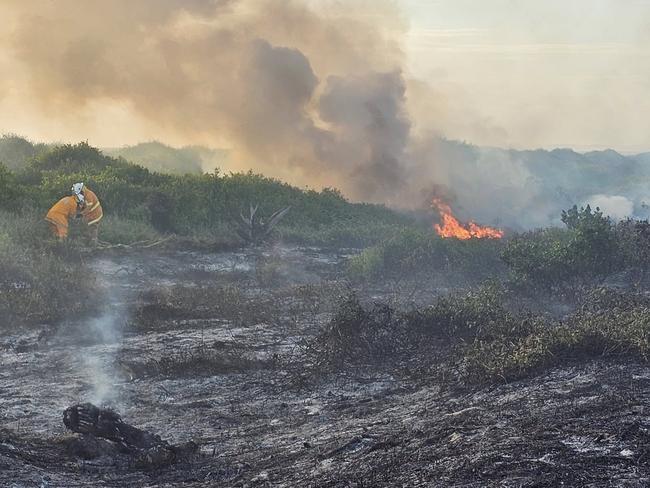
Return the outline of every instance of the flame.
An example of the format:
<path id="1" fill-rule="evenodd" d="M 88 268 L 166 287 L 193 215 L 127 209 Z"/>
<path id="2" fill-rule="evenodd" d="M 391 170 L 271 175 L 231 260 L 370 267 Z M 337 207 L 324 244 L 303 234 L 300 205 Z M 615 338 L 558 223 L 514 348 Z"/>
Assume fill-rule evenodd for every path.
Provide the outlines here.
<path id="1" fill-rule="evenodd" d="M 455 238 L 463 240 L 467 240 L 473 238 L 488 238 L 499 239 L 503 237 L 504 233 L 501 229 L 494 228 L 485 226 L 481 226 L 471 221 L 466 226 L 459 222 L 454 216 L 450 206 L 437 197 L 432 200 L 432 206 L 438 210 L 443 224 L 435 224 L 434 228 L 439 235 L 444 238 Z"/>

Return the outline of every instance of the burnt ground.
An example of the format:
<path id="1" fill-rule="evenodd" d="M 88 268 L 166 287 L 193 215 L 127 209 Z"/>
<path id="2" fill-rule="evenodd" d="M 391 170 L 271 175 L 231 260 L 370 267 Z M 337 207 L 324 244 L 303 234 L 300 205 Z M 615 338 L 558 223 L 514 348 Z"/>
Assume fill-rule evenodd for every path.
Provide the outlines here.
<path id="1" fill-rule="evenodd" d="M 300 351 L 327 321 L 339 296 L 351 286 L 343 278 L 344 252 L 333 254 L 310 249 L 281 248 L 272 251 L 210 254 L 183 252 L 99 255 L 90 262 L 101 278 L 106 310 L 100 317 L 26 331 L 9 331 L 0 339 L 0 487 L 146 486 L 466 486 L 648 486 L 650 442 L 650 366 L 596 361 L 557 368 L 528 380 L 488 386 L 471 386 L 445 379 L 444 373 L 414 374 L 408 365 L 394 362 L 324 374 L 304 364 Z M 197 442 L 201 452 L 191 460 L 152 471 L 135 466 L 125 457 L 101 451 L 82 454 L 74 448 L 75 435 L 65 431 L 61 416 L 66 407 L 87 400 L 119 411 L 126 422 L 155 433 L 171 443 Z M 387 286 L 365 291 L 369 298 L 400 299 L 400 290 Z M 413 291 L 403 290 L 404 299 L 413 299 Z"/>

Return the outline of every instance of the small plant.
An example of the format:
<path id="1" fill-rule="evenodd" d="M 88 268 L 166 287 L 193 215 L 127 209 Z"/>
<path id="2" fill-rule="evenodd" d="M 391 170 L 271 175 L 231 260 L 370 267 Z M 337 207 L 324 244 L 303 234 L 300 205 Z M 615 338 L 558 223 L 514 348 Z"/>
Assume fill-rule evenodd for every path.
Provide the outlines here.
<path id="1" fill-rule="evenodd" d="M 258 205 L 254 206 L 251 204 L 249 208 L 249 213 L 246 217 L 241 212 L 240 217 L 241 220 L 236 228 L 237 234 L 247 243 L 256 245 L 269 238 L 272 232 L 278 224 L 290 209 L 290 207 L 286 207 L 273 213 L 266 222 L 258 215 Z"/>
<path id="2" fill-rule="evenodd" d="M 366 363 L 376 363 L 396 356 L 400 348 L 399 327 L 395 310 L 384 304 L 376 304 L 365 308 L 354 293 L 349 293 L 340 299 L 335 313 L 327 327 L 308 347 L 308 352 L 314 367 L 326 370 L 343 367 L 345 365 L 356 365 Z"/>

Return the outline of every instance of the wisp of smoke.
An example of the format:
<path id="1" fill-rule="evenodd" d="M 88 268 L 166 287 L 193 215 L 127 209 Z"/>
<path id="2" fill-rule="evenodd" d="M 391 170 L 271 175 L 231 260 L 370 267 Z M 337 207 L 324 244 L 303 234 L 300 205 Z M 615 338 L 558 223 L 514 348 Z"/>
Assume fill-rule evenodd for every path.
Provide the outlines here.
<path id="1" fill-rule="evenodd" d="M 126 311 L 122 300 L 117 297 L 113 293 L 109 293 L 108 308 L 102 315 L 89 320 L 85 323 L 87 336 L 94 345 L 90 347 L 82 347 L 78 349 L 79 358 L 88 382 L 91 386 L 88 400 L 94 404 L 101 405 L 116 402 L 119 398 L 118 392 L 115 387 L 116 372 L 114 368 L 116 354 L 121 345 L 122 333 L 122 325 L 124 324 Z"/>

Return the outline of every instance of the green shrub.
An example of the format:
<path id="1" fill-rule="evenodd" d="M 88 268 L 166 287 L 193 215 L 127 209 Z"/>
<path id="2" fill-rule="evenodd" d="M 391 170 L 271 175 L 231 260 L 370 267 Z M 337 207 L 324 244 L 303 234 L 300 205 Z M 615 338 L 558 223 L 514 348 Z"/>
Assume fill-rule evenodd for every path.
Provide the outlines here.
<path id="1" fill-rule="evenodd" d="M 533 322 L 525 334 L 498 333 L 488 338 L 480 337 L 469 346 L 462 355 L 466 379 L 473 382 L 517 379 L 563 363 L 594 358 L 615 358 L 648 360 L 650 356 L 650 301 L 645 295 L 623 294 L 608 289 L 595 289 L 585 300 L 578 312 L 560 324 L 545 323 L 541 321 Z"/>
<path id="2" fill-rule="evenodd" d="M 604 276 L 619 268 L 615 227 L 609 218 L 604 216 L 598 207 L 593 212 L 588 204 L 586 207 L 578 209 L 576 205 L 568 210 L 562 212 L 562 220 L 573 234 L 570 247 L 569 264 L 578 274 L 596 276 Z"/>
<path id="3" fill-rule="evenodd" d="M 383 271 L 384 263 L 384 253 L 382 248 L 378 246 L 366 249 L 358 255 L 351 257 L 348 261 L 348 273 L 350 277 L 359 280 L 364 279 L 366 280 L 378 278 Z"/>
<path id="4" fill-rule="evenodd" d="M 14 175 L 0 162 L 0 209 L 16 209 L 21 205 L 20 198 L 20 191 L 17 186 L 17 182 Z"/>
<path id="5" fill-rule="evenodd" d="M 589 206 L 579 209 L 575 206 L 562 214 L 562 220 L 568 229 L 543 229 L 525 233 L 510 239 L 502 254 L 503 261 L 509 266 L 514 282 L 531 286 L 539 286 L 550 289 L 575 285 L 576 280 L 586 282 L 603 278 L 623 268 L 625 263 L 621 258 L 621 241 L 617 235 L 616 228 L 609 218 L 603 216 L 599 209 L 593 212 Z"/>
<path id="6" fill-rule="evenodd" d="M 119 217 L 109 215 L 101 220 L 99 230 L 99 239 L 106 242 L 114 244 L 130 244 L 143 241 L 153 241 L 162 237 L 148 222 L 140 220 Z"/>
<path id="7" fill-rule="evenodd" d="M 502 258 L 510 270 L 512 279 L 518 283 L 533 283 L 548 287 L 560 284 L 575 276 L 575 270 L 569 265 L 570 259 L 572 236 L 570 230 L 555 228 L 549 228 L 524 233 L 510 239 L 502 253 Z"/>
<path id="8" fill-rule="evenodd" d="M 98 310 L 103 304 L 102 291 L 95 280 L 93 273 L 85 267 L 74 241 L 63 243 L 52 242 L 45 223 L 37 215 L 28 213 L 18 214 L 0 212 L 0 327 L 12 327 L 44 323 L 52 323 L 65 318 L 71 318 Z"/>
<path id="9" fill-rule="evenodd" d="M 15 170 L 25 168 L 30 161 L 35 157 L 47 150 L 46 144 L 35 144 L 24 138 L 14 134 L 5 134 L 0 137 L 0 163 L 4 163 L 10 169 Z"/>
<path id="10" fill-rule="evenodd" d="M 384 304 L 362 305 L 353 293 L 341 301 L 332 320 L 320 335 L 307 348 L 313 365 L 330 369 L 373 362 L 387 362 L 389 358 L 406 358 L 413 367 L 425 370 L 433 366 L 432 361 L 444 361 L 458 366 L 463 380 L 472 383 L 515 380 L 567 363 L 605 357 L 647 361 L 650 357 L 650 298 L 641 294 L 617 292 L 603 288 L 596 289 L 587 295 L 574 314 L 560 322 L 528 314 L 515 314 L 507 309 L 504 289 L 492 284 L 463 295 L 458 294 L 440 298 L 430 306 L 407 312 L 400 312 Z"/>
<path id="11" fill-rule="evenodd" d="M 172 232 L 182 236 L 223 234 L 223 229 L 239 218 L 240 212 L 246 212 L 250 205 L 259 205 L 259 215 L 268 215 L 289 205 L 291 209 L 282 222 L 281 234 L 287 241 L 305 244 L 329 246 L 364 246 L 386 237 L 397 228 L 414 225 L 410 219 L 382 206 L 349 203 L 336 190 L 326 189 L 322 191 L 302 190 L 276 180 L 249 172 L 224 175 L 218 174 L 194 174 L 176 175 L 156 173 L 122 159 L 109 157 L 86 143 L 51 148 L 33 158 L 28 165 L 15 173 L 15 186 L 20 192 L 18 200 L 28 201 L 43 215 L 51 205 L 69 192 L 71 184 L 81 181 L 98 194 L 106 215 L 140 221 L 163 233 Z"/>
<path id="12" fill-rule="evenodd" d="M 475 291 L 471 291 L 464 294 L 454 294 L 439 298 L 430 306 L 409 312 L 405 315 L 404 319 L 409 329 L 419 335 L 442 337 L 453 341 L 479 338 L 483 339 L 492 337 L 496 334 L 507 334 L 513 336 L 520 336 L 527 332 L 529 324 L 526 320 L 522 320 L 507 310 L 504 304 L 504 290 L 497 284 L 488 284 Z"/>
<path id="13" fill-rule="evenodd" d="M 619 259 L 625 267 L 640 271 L 644 276 L 650 268 L 650 223 L 646 220 L 637 220 L 627 219 L 619 222 L 616 226 L 616 231 L 618 246 Z"/>
<path id="14" fill-rule="evenodd" d="M 149 212 L 152 226 L 159 232 L 168 233 L 173 232 L 172 215 L 174 204 L 170 196 L 160 191 L 157 191 L 152 193 L 148 196 L 147 205 Z"/>
<path id="15" fill-rule="evenodd" d="M 350 277 L 356 280 L 366 280 L 374 278 L 399 279 L 405 277 L 413 279 L 437 279 L 449 283 L 478 283 L 492 277 L 499 276 L 503 271 L 503 265 L 499 255 L 504 244 L 499 240 L 487 239 L 474 239 L 468 240 L 446 239 L 436 236 L 432 232 L 413 228 L 404 228 L 376 246 L 365 250 L 358 255 L 350 258 L 348 267 Z"/>
<path id="16" fill-rule="evenodd" d="M 28 208 L 20 212 L 4 211 L 0 211 L 0 232 L 11 251 L 23 255 L 34 252 L 67 251 L 73 251 L 74 243 L 68 243 L 69 247 L 53 241 L 48 225 L 44 219 L 45 215 Z"/>

